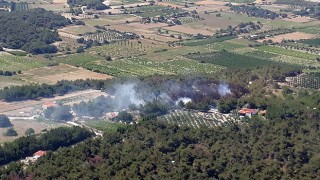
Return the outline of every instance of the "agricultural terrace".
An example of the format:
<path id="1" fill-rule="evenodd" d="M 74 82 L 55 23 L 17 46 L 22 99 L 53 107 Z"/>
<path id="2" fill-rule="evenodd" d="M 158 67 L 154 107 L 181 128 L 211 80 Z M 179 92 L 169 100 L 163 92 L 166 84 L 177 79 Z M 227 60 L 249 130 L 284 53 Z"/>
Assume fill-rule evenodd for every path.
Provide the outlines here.
<path id="1" fill-rule="evenodd" d="M 148 17 L 163 16 L 170 16 L 176 13 L 179 13 L 186 12 L 186 11 L 182 9 L 165 6 L 152 5 L 150 6 L 145 6 L 130 8 L 126 9 L 125 12 L 132 13 L 130 12 L 134 13 L 139 16 L 144 17 Z"/>
<path id="2" fill-rule="evenodd" d="M 277 63 L 270 61 L 266 59 L 261 59 L 249 56 L 234 53 L 226 51 L 219 51 L 221 52 L 216 52 L 200 54 L 196 53 L 187 55 L 186 57 L 192 59 L 196 60 L 202 63 L 210 63 L 230 68 L 255 68 L 259 66 L 263 66 L 276 65 L 276 64 L 284 66 L 286 64 Z"/>
<path id="3" fill-rule="evenodd" d="M 292 33 L 277 35 L 271 38 L 262 39 L 258 40 L 258 42 L 269 41 L 267 40 L 272 40 L 272 42 L 277 42 L 279 43 L 283 41 L 284 40 L 296 40 L 311 39 L 316 38 L 316 36 L 312 34 L 302 33 L 304 32 L 292 32 Z"/>
<path id="4" fill-rule="evenodd" d="M 113 43 L 106 45 L 93 47 L 86 51 L 90 54 L 101 56 L 103 57 L 110 56 L 114 59 L 119 59 L 127 57 L 136 56 L 140 56 L 144 54 L 147 54 L 154 51 L 159 50 L 160 50 L 167 47 L 166 45 L 156 44 L 150 41 L 144 40 L 139 41 L 137 40 L 130 40 L 126 41 L 121 41 Z"/>
<path id="5" fill-rule="evenodd" d="M 75 26 L 70 26 L 59 29 L 59 31 L 64 32 L 71 34 L 78 35 L 82 35 L 88 33 L 92 33 L 96 32 L 97 29 L 94 27 L 82 25 L 79 25 Z"/>
<path id="6" fill-rule="evenodd" d="M 33 69 L 23 72 L 23 74 L 16 76 L 19 78 L 25 81 L 35 83 L 40 83 L 54 84 L 62 80 L 68 80 L 91 79 L 109 79 L 113 77 L 107 75 L 94 72 L 82 68 L 78 68 L 70 65 L 63 64 L 59 64 L 58 66 L 45 67 Z"/>
<path id="7" fill-rule="evenodd" d="M 31 58 L 27 57 L 16 56 L 5 52 L 0 52 L 0 63 L 1 65 L 0 70 L 5 71 L 16 71 L 16 72 L 20 70 L 23 71 L 30 69 L 42 67 L 46 66 L 46 63 L 40 62 L 37 61 Z"/>
<path id="8" fill-rule="evenodd" d="M 10 121 L 13 125 L 15 131 L 16 129 L 18 136 L 4 136 L 2 135 L 6 132 L 7 128 L 0 128 L 0 142 L 9 142 L 19 137 L 25 136 L 25 133 L 28 128 L 32 128 L 34 129 L 36 134 L 38 134 L 42 132 L 42 130 L 48 130 L 62 126 L 63 126 L 63 124 L 53 123 L 55 122 L 51 122 L 45 121 L 47 122 L 42 121 L 28 120 L 24 119 L 18 120 L 20 119 L 16 119 L 14 120 L 10 120 Z"/>
<path id="9" fill-rule="evenodd" d="M 218 112 L 208 113 L 191 112 L 187 111 L 177 110 L 169 114 L 158 117 L 159 122 L 160 121 L 179 125 L 177 126 L 182 126 L 194 128 L 208 127 L 211 128 L 237 121 L 238 118 L 234 115 L 228 115 L 222 114 Z"/>
<path id="10" fill-rule="evenodd" d="M 181 74 L 188 75 L 193 74 L 206 75 L 213 74 L 224 67 L 219 66 L 207 64 L 202 64 L 196 61 L 185 59 L 183 60 L 177 59 L 169 61 L 157 62 L 148 60 L 141 58 L 127 58 L 119 60 L 107 61 L 98 57 L 98 56 L 85 55 L 78 54 L 80 55 L 74 55 L 63 58 L 59 60 L 61 62 L 71 64 L 76 66 L 80 66 L 89 70 L 96 72 L 104 73 L 110 75 L 118 77 L 133 76 L 147 76 L 157 74 L 165 74 L 170 75 Z"/>
<path id="11" fill-rule="evenodd" d="M 318 38 L 314 39 L 302 40 L 300 42 L 304 44 L 310 45 L 316 47 L 320 47 L 320 38 Z"/>
<path id="12" fill-rule="evenodd" d="M 316 89 L 320 89 L 320 73 L 318 72 L 311 72 L 309 73 L 305 73 L 295 77 L 289 77 L 285 80 L 287 81 L 289 85 L 297 87 L 309 88 Z"/>
<path id="13" fill-rule="evenodd" d="M 264 45 L 266 46 L 259 46 L 254 48 L 264 51 L 265 51 L 282 55 L 290 56 L 303 59 L 316 60 L 319 56 L 317 55 L 304 52 L 292 50 L 287 49 L 279 47 L 274 46 L 270 46 Z"/>

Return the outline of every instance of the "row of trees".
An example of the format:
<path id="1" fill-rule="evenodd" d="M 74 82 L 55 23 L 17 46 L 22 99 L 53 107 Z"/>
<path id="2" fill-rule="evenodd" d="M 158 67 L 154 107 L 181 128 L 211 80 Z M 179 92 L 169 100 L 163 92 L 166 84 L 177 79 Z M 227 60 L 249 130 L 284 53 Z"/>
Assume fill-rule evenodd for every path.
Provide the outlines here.
<path id="1" fill-rule="evenodd" d="M 87 80 L 65 81 L 60 81 L 56 83 L 58 84 L 53 85 L 41 84 L 37 84 L 18 86 L 5 87 L 4 89 L 0 90 L 0 99 L 2 99 L 8 101 L 17 101 L 27 99 L 35 99 L 45 97 L 52 97 L 55 95 L 63 95 L 77 90 L 92 89 L 101 89 L 108 85 L 108 81 L 104 80 L 91 80 Z"/>
<path id="2" fill-rule="evenodd" d="M 239 6 L 229 5 L 230 6 L 230 10 L 234 11 L 238 13 L 241 13 L 246 14 L 249 16 L 257 17 L 262 18 L 269 19 L 273 20 L 279 18 L 279 17 L 284 18 L 288 17 L 286 16 L 288 15 L 284 13 L 282 14 L 278 14 L 272 11 L 265 9 L 254 6 L 250 6 L 242 5 Z"/>

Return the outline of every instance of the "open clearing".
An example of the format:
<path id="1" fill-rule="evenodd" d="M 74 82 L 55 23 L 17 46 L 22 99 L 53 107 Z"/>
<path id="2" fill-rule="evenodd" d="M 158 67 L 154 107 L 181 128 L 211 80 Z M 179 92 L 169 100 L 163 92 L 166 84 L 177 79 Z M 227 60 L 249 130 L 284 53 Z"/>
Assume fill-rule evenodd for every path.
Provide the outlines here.
<path id="1" fill-rule="evenodd" d="M 80 35 L 91 32 L 95 32 L 97 29 L 93 27 L 89 26 L 81 25 L 77 25 L 79 26 L 71 26 L 65 27 L 61 29 L 59 29 L 59 32 L 64 32 L 76 35 Z"/>
<path id="2" fill-rule="evenodd" d="M 0 61 L 1 67 L 0 65 L 0 70 L 7 71 L 16 71 L 20 70 L 22 71 L 34 68 L 37 68 L 45 66 L 47 64 L 39 62 L 33 59 L 27 57 L 23 57 L 17 56 L 4 52 L 0 52 Z"/>
<path id="3" fill-rule="evenodd" d="M 266 40 L 272 40 L 274 42 L 279 42 L 279 43 L 283 40 L 296 40 L 311 39 L 315 38 L 318 36 L 311 34 L 309 34 L 301 32 L 292 32 L 294 33 L 283 34 L 275 36 L 271 38 L 263 39 L 258 40 L 258 42 L 262 42 Z"/>
<path id="4" fill-rule="evenodd" d="M 59 127 L 60 126 L 62 126 L 62 124 L 55 123 L 51 123 L 51 124 L 34 120 L 10 120 L 13 125 L 14 125 L 13 128 L 17 131 L 18 135 L 18 136 L 9 137 L 7 136 L 3 136 L 3 133 L 6 132 L 6 128 L 0 128 L 0 142 L 5 142 L 12 141 L 17 138 L 25 135 L 25 131 L 29 128 L 33 128 L 34 129 L 36 134 L 41 133 L 41 130 L 47 129 L 47 130 Z"/>
<path id="5" fill-rule="evenodd" d="M 197 29 L 189 27 L 186 27 L 181 25 L 177 25 L 175 26 L 167 27 L 163 28 L 171 31 L 181 32 L 182 33 L 195 35 L 199 33 L 204 35 L 208 35 L 209 36 L 213 34 L 213 32 L 206 30 L 201 29 Z"/>
<path id="6" fill-rule="evenodd" d="M 18 75 L 18 77 L 26 81 L 38 83 L 41 83 L 54 84 L 62 80 L 68 80 L 89 79 L 109 79 L 113 77 L 107 75 L 94 72 L 82 68 L 78 68 L 70 65 L 64 64 L 59 64 L 58 66 L 46 67 L 29 70 L 20 75 Z"/>

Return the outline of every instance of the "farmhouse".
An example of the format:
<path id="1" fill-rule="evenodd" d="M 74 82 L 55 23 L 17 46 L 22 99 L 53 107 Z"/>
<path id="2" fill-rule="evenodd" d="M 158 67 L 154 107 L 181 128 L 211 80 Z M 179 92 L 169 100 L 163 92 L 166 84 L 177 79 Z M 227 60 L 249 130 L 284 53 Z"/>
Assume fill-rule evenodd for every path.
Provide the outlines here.
<path id="1" fill-rule="evenodd" d="M 245 108 L 243 108 L 237 112 L 240 114 L 238 115 L 243 116 L 247 116 L 252 117 L 250 116 L 255 115 L 259 112 L 255 109 Z"/>
<path id="2" fill-rule="evenodd" d="M 32 157 L 26 157 L 24 160 L 20 161 L 26 164 L 32 163 L 36 161 L 37 161 L 38 158 L 45 156 L 47 152 L 45 151 L 40 150 L 36 152 L 35 152 Z"/>
<path id="3" fill-rule="evenodd" d="M 45 102 L 42 107 L 44 109 L 46 109 L 50 107 L 56 107 L 59 105 L 55 102 Z"/>

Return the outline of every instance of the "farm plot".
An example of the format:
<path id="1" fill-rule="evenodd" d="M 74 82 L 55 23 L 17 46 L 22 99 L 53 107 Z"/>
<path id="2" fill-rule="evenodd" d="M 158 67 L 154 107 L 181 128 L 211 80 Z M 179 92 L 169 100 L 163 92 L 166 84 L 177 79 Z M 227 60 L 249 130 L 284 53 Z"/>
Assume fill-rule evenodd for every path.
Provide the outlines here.
<path id="1" fill-rule="evenodd" d="M 87 53 L 102 56 L 111 56 L 112 58 L 116 58 L 120 59 L 122 58 L 136 56 L 140 56 L 156 50 L 161 49 L 161 45 L 157 45 L 152 43 L 149 41 L 140 41 L 133 40 L 129 41 L 122 41 L 114 43 L 108 44 L 110 45 L 98 46 L 89 49 Z"/>
<path id="2" fill-rule="evenodd" d="M 5 76 L 0 76 L 0 89 L 3 89 L 4 87 L 17 86 L 24 85 L 28 83 L 24 81 L 19 78 L 18 78 L 15 76 L 11 77 Z"/>
<path id="3" fill-rule="evenodd" d="M 194 128 L 208 127 L 211 128 L 235 122 L 238 120 L 235 116 L 222 114 L 217 112 L 211 113 L 200 113 L 177 110 L 169 114 L 158 117 L 159 122 L 160 121 L 165 122 L 173 124 L 177 124 L 179 126 L 184 126 Z"/>
<path id="4" fill-rule="evenodd" d="M 213 35 L 213 31 L 203 29 L 199 29 L 186 26 L 182 25 L 175 25 L 177 26 L 164 27 L 164 29 L 171 31 L 181 32 L 182 33 L 186 34 L 197 35 L 198 33 L 209 36 Z"/>
<path id="5" fill-rule="evenodd" d="M 185 59 L 176 59 L 168 61 L 160 62 L 153 62 L 145 60 L 139 60 L 136 60 L 137 63 L 150 67 L 169 72 L 174 74 L 185 75 L 193 75 L 191 74 L 200 75 L 209 75 L 213 74 L 222 69 L 223 69 L 223 67 L 215 65 L 205 64 L 200 63 L 196 61 Z"/>
<path id="6" fill-rule="evenodd" d="M 18 135 L 18 136 L 11 137 L 7 136 L 3 136 L 3 134 L 6 130 L 6 128 L 0 128 L 0 142 L 4 142 L 13 141 L 13 140 L 22 136 L 25 136 L 25 132 L 28 128 L 32 128 L 34 129 L 36 134 L 38 133 L 42 133 L 40 132 L 45 129 L 49 130 L 63 125 L 62 124 L 54 123 L 43 122 L 32 120 L 11 120 L 12 125 L 13 123 L 13 128 L 17 131 Z"/>
<path id="7" fill-rule="evenodd" d="M 71 26 L 65 27 L 61 29 L 58 30 L 60 31 L 76 35 L 83 35 L 83 34 L 92 32 L 92 33 L 96 31 L 97 29 L 93 27 L 89 26 L 81 25 L 77 25 L 79 26 Z"/>
<path id="8" fill-rule="evenodd" d="M 301 43 L 313 46 L 318 47 L 320 46 L 320 38 L 314 38 L 316 39 L 312 39 L 304 40 L 300 41 Z"/>
<path id="9" fill-rule="evenodd" d="M 46 63 L 39 62 L 28 58 L 26 57 L 21 57 L 12 55 L 8 53 L 2 52 L 0 52 L 0 63 L 1 65 L 0 70 L 7 71 L 17 71 L 19 70 L 24 71 L 29 69 L 42 67 L 46 66 Z"/>
<path id="10" fill-rule="evenodd" d="M 301 28 L 297 29 L 297 31 L 311 34 L 319 34 L 320 32 L 320 26 L 313 26 L 309 27 Z"/>
<path id="11" fill-rule="evenodd" d="M 308 73 L 302 74 L 296 77 L 289 77 L 285 80 L 287 81 L 289 85 L 297 87 L 309 88 L 316 89 L 320 89 L 320 73 L 318 72 L 314 72 L 312 73 Z"/>
<path id="12" fill-rule="evenodd" d="M 203 45 L 212 44 L 217 42 L 221 42 L 229 40 L 235 38 L 231 36 L 226 36 L 228 37 L 214 38 L 201 39 L 197 40 L 190 40 L 184 41 L 181 43 L 185 46 L 199 46 Z"/>
<path id="13" fill-rule="evenodd" d="M 135 37 L 128 35 L 130 34 L 123 33 L 113 30 L 109 30 L 105 31 L 96 33 L 89 33 L 83 36 L 84 40 L 89 41 L 87 40 L 97 41 L 101 43 L 107 42 L 111 42 L 123 40 L 130 39 L 134 38 Z"/>
<path id="14" fill-rule="evenodd" d="M 315 35 L 311 34 L 304 33 L 300 32 L 292 32 L 292 33 L 277 35 L 271 38 L 261 39 L 257 41 L 260 42 L 271 40 L 274 42 L 278 42 L 279 43 L 283 40 L 297 40 L 308 39 L 312 39 L 316 37 Z"/>
<path id="15" fill-rule="evenodd" d="M 174 7 L 161 6 L 155 5 L 151 5 L 153 6 L 144 6 L 132 8 L 128 8 L 127 11 L 128 12 L 140 12 L 135 14 L 142 17 L 153 17 L 162 15 L 163 16 L 167 16 L 171 15 L 175 13 L 178 13 L 185 12 L 185 10 L 173 8 Z"/>
<path id="16" fill-rule="evenodd" d="M 286 65 L 281 63 L 277 63 L 264 59 L 262 59 L 234 53 L 226 51 L 219 51 L 221 52 L 216 52 L 200 54 L 190 54 L 185 57 L 192 59 L 197 60 L 204 63 L 210 63 L 231 68 L 254 68 L 258 66 L 262 66 L 277 65 L 275 64 L 282 65 Z"/>
<path id="17" fill-rule="evenodd" d="M 64 64 L 60 64 L 59 66 L 48 67 L 38 68 L 30 70 L 29 70 L 18 76 L 21 79 L 29 82 L 40 83 L 54 84 L 62 80 L 68 80 L 89 79 L 109 79 L 113 77 L 107 75 L 98 73 L 68 65 Z"/>
<path id="18" fill-rule="evenodd" d="M 280 47 L 270 46 L 266 46 L 268 45 L 264 46 L 255 47 L 256 49 L 269 52 L 278 54 L 283 55 L 290 56 L 303 59 L 315 60 L 318 56 L 314 54 L 311 54 L 299 51 L 285 49 Z"/>

